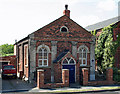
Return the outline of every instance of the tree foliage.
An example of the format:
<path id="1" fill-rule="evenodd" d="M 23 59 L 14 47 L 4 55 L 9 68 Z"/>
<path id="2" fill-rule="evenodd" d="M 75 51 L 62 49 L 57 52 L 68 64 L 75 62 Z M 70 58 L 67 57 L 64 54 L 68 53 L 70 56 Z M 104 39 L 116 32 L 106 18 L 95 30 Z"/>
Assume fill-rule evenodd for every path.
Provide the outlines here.
<path id="1" fill-rule="evenodd" d="M 7 44 L 2 44 L 4 45 L 0 45 L 0 56 L 7 56 L 7 54 L 11 54 L 14 53 L 14 45 L 10 44 L 11 45 Z"/>
<path id="2" fill-rule="evenodd" d="M 91 35 L 92 33 L 95 37 L 97 33 L 95 29 L 94 31 L 91 31 Z"/>
<path id="3" fill-rule="evenodd" d="M 113 54 L 115 50 L 115 49 L 114 45 L 115 47 L 113 40 L 113 28 L 115 28 L 111 25 L 109 26 L 108 26 L 102 29 L 102 32 L 98 38 L 97 44 L 95 50 L 95 54 L 97 61 L 97 63 L 100 68 L 103 72 L 107 69 L 105 68 L 112 67 L 113 67 L 114 59 L 114 54 Z"/>

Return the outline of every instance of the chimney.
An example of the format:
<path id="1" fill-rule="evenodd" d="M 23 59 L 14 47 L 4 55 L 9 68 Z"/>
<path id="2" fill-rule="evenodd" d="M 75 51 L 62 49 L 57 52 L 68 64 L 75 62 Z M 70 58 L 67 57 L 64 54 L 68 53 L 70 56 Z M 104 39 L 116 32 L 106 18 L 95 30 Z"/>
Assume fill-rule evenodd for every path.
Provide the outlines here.
<path id="1" fill-rule="evenodd" d="M 63 14 L 69 17 L 70 17 L 70 10 L 68 10 L 68 5 L 65 5 L 65 11 L 64 9 Z"/>

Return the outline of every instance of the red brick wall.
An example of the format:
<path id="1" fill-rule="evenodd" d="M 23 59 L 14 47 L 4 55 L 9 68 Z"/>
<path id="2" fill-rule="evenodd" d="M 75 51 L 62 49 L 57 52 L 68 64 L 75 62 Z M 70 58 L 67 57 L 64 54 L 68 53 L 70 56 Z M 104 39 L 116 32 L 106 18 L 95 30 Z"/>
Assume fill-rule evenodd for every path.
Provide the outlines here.
<path id="1" fill-rule="evenodd" d="M 89 33 L 83 28 L 77 24 L 72 20 L 65 16 L 63 16 L 58 19 L 49 24 L 38 30 L 34 33 L 35 35 L 35 39 L 37 40 L 41 39 L 39 40 L 46 40 L 44 39 L 49 40 L 47 39 L 52 40 L 50 39 L 54 40 L 52 39 L 56 40 L 54 39 L 61 39 L 59 40 L 65 39 L 63 40 L 69 39 L 69 40 L 73 38 L 78 39 L 82 38 L 86 38 L 88 42 L 88 40 L 91 40 L 89 39 L 93 36 Z M 65 26 L 69 29 L 67 30 L 71 33 L 62 33 L 61 34 L 60 29 L 62 26 Z M 86 40 L 79 40 L 81 41 L 85 41 Z"/>
<path id="2" fill-rule="evenodd" d="M 106 80 L 102 81 L 88 81 L 88 69 L 82 69 L 83 77 L 83 85 L 110 85 L 114 84 L 113 77 L 113 69 L 109 68 L 106 70 Z"/>
<path id="3" fill-rule="evenodd" d="M 117 35 L 120 34 L 120 27 L 118 28 L 114 28 L 113 31 L 113 40 L 116 41 L 117 39 Z"/>
<path id="4" fill-rule="evenodd" d="M 118 47 L 115 55 L 115 61 L 114 66 L 118 68 L 120 68 L 120 47 Z"/>
<path id="5" fill-rule="evenodd" d="M 49 67 L 40 67 L 42 68 L 37 68 L 37 70 L 42 69 L 40 70 L 44 70 L 44 83 L 50 83 L 51 81 L 51 68 Z M 37 77 L 38 77 L 38 76 L 37 75 Z"/>
<path id="6" fill-rule="evenodd" d="M 45 75 L 44 70 L 38 70 L 37 73 L 37 87 L 40 88 L 56 88 L 60 87 L 58 88 L 63 87 L 68 87 L 69 85 L 69 70 L 64 69 L 63 71 L 62 69 L 62 82 L 60 83 L 46 83 L 45 85 L 44 81 L 44 77 L 45 79 L 44 75 L 44 73 Z"/>
<path id="7" fill-rule="evenodd" d="M 59 63 L 54 63 L 54 78 L 55 82 L 61 82 L 62 80 L 62 66 L 61 62 L 57 62 Z"/>
<path id="8" fill-rule="evenodd" d="M 58 42 L 57 45 L 57 55 L 58 55 L 66 49 L 68 49 L 72 54 L 72 45 L 71 41 L 65 41 L 61 42 Z"/>

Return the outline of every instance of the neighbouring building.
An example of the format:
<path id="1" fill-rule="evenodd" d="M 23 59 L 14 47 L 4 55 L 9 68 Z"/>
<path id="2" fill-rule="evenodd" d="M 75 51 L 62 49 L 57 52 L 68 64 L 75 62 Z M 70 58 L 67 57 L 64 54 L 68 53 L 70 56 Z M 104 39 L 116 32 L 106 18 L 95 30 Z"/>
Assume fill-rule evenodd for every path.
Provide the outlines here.
<path id="1" fill-rule="evenodd" d="M 97 36 L 96 39 L 96 41 L 98 37 L 102 32 L 102 30 L 103 28 L 112 24 L 112 25 L 116 26 L 113 30 L 113 41 L 116 41 L 118 37 L 118 36 L 120 33 L 120 16 L 116 17 L 106 20 L 102 22 L 97 23 L 86 27 L 86 30 L 90 31 L 88 32 L 95 30 L 96 30 L 97 34 L 95 35 Z M 120 47 L 118 47 L 115 54 L 115 61 L 114 66 L 120 69 Z"/>
<path id="2" fill-rule="evenodd" d="M 17 76 L 24 79 L 30 81 L 28 82 L 32 82 L 36 81 L 37 77 L 36 73 L 38 69 L 43 69 L 45 74 L 44 73 L 45 79 L 45 83 L 52 82 L 61 82 L 62 78 L 62 69 L 69 69 L 69 82 L 72 83 L 79 83 L 82 78 L 81 73 L 81 69 L 83 68 L 87 68 L 88 70 L 89 77 L 87 78 L 90 80 L 95 80 L 95 56 L 94 52 L 95 44 L 95 37 L 92 35 L 85 29 L 75 22 L 70 18 L 70 10 L 68 10 L 68 6 L 66 5 L 63 13 L 64 15 L 47 25 L 30 34 L 26 37 L 22 39 L 15 44 L 17 61 Z"/>
<path id="3" fill-rule="evenodd" d="M 0 61 L 1 65 L 10 64 L 17 66 L 16 65 L 16 55 L 11 55 L 13 56 L 6 56 L 0 57 Z"/>

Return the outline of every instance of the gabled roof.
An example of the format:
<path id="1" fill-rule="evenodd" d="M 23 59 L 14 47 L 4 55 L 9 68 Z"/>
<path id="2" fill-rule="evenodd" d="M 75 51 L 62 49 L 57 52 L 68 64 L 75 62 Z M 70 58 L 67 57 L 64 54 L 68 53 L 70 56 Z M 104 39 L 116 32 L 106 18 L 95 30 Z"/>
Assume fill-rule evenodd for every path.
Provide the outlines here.
<path id="1" fill-rule="evenodd" d="M 32 33 L 34 33 L 34 37 L 37 38 L 42 38 L 40 39 L 47 38 L 55 38 L 53 39 L 60 38 L 89 38 L 89 40 L 92 36 L 89 32 L 75 22 L 71 19 L 65 15 L 59 18 L 47 25 L 41 28 L 34 32 Z M 62 33 L 61 34 L 60 29 L 62 26 L 66 26 L 68 29 L 69 33 Z"/>
<path id="2" fill-rule="evenodd" d="M 65 50 L 59 54 L 57 58 L 52 62 L 55 63 L 61 60 L 69 51 L 70 50 Z"/>
<path id="3" fill-rule="evenodd" d="M 91 31 L 104 28 L 105 27 L 111 24 L 114 24 L 118 22 L 119 20 L 120 22 L 120 16 L 116 17 L 100 22 L 92 25 L 90 25 L 84 28 L 87 29 L 85 30 Z"/>

